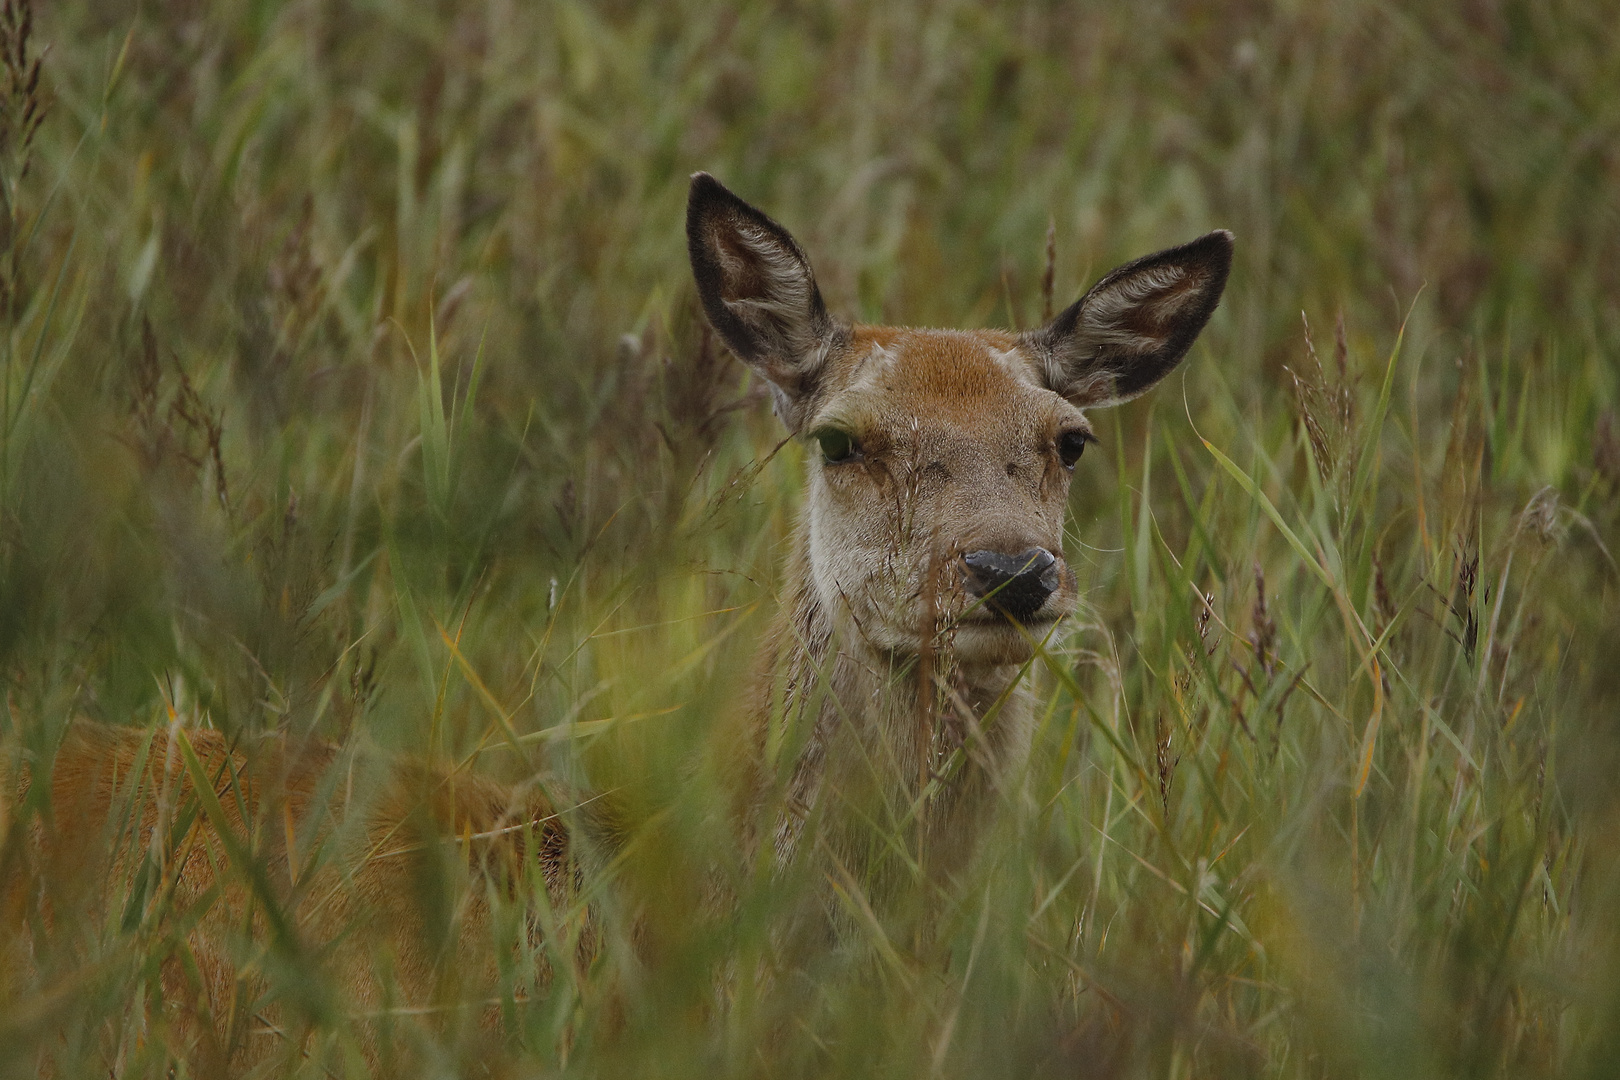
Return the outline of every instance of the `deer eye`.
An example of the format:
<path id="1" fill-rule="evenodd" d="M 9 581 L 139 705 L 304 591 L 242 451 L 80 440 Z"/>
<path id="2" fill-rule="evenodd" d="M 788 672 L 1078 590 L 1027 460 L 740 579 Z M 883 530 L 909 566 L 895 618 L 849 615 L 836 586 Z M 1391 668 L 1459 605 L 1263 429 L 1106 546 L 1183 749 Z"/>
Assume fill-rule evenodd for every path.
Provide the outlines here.
<path id="1" fill-rule="evenodd" d="M 1072 469 L 1083 454 L 1084 448 L 1089 439 L 1085 433 L 1079 430 L 1070 430 L 1059 435 L 1057 442 L 1057 450 L 1064 467 Z"/>
<path id="2" fill-rule="evenodd" d="M 854 460 L 859 454 L 859 448 L 854 438 L 846 431 L 831 427 L 820 429 L 813 433 L 821 449 L 826 464 L 839 464 Z"/>

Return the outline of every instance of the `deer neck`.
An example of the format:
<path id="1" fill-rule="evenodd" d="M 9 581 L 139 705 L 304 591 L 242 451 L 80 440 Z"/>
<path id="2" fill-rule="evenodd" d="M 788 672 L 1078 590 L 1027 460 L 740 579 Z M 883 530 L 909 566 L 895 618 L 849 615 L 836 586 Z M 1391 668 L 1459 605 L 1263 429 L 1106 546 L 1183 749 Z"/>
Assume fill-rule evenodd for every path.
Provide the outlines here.
<path id="1" fill-rule="evenodd" d="M 807 529 L 801 524 L 795 539 L 776 625 L 763 649 L 756 714 L 763 722 L 765 744 L 773 730 L 788 733 L 778 744 L 780 750 L 799 755 L 789 771 L 788 818 L 803 822 L 830 783 L 842 785 L 852 774 L 879 775 L 893 794 L 912 799 L 927 789 L 932 830 L 944 827 L 991 792 L 1008 765 L 1026 750 L 1033 705 L 1017 664 L 960 664 L 947 647 L 923 656 L 877 651 L 819 596 L 812 584 Z M 790 821 L 777 846 L 796 842 L 797 825 Z"/>

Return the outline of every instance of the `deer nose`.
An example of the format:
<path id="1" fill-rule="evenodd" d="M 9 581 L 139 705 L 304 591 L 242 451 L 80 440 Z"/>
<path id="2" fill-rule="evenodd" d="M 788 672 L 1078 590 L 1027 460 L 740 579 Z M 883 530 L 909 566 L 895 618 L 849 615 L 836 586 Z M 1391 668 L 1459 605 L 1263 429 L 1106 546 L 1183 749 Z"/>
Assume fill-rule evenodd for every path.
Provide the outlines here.
<path id="1" fill-rule="evenodd" d="M 1037 612 L 1059 587 L 1060 577 L 1057 559 L 1047 549 L 1035 547 L 1016 555 L 987 550 L 969 552 L 962 557 L 969 570 L 968 583 L 975 596 L 986 599 L 991 607 L 1017 621 L 1026 621 Z"/>

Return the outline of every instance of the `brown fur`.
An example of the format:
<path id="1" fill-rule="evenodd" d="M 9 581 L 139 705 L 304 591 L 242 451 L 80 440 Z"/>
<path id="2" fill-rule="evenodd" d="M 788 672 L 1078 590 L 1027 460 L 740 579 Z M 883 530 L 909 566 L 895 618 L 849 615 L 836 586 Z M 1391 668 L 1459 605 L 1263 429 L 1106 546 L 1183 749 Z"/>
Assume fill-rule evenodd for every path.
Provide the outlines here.
<path id="1" fill-rule="evenodd" d="M 412 761 L 362 760 L 320 742 L 295 745 L 273 736 L 231 748 L 222 734 L 209 730 L 113 728 L 79 721 L 70 727 L 49 769 L 49 813 L 33 825 L 26 849 L 31 866 L 13 882 L 34 881 L 49 948 L 58 930 L 86 930 L 120 921 L 142 939 L 182 932 L 185 947 L 168 949 L 161 969 L 162 1011 L 197 1067 L 211 1073 L 301 1052 L 305 1027 L 334 1013 L 366 1017 L 400 1005 L 490 1000 L 497 987 L 488 891 L 520 888 L 524 858 L 538 857 L 554 901 L 564 903 L 571 885 L 562 830 L 553 806 L 539 790 L 519 791 L 478 778 L 429 770 Z M 297 968 L 312 976 L 308 999 L 256 1008 L 267 967 Z M 8 951 L 18 963 L 37 947 L 18 918 L 27 900 L 6 889 Z M 455 877 L 458 864 L 474 875 L 471 888 L 434 893 L 432 883 Z M 188 742 L 208 786 L 201 796 L 182 744 Z M 151 860 L 145 900 L 130 890 Z M 24 855 L 6 851 L 10 871 Z M 30 780 L 23 777 L 18 800 L 27 798 Z"/>

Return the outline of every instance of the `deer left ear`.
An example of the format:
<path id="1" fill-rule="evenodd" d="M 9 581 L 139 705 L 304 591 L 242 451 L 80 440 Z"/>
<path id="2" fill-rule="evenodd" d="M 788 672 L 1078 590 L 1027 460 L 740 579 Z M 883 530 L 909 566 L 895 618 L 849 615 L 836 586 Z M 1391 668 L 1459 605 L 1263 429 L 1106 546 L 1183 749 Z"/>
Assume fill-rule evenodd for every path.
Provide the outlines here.
<path id="1" fill-rule="evenodd" d="M 1081 408 L 1115 405 L 1143 393 L 1169 374 L 1184 356 L 1220 301 L 1231 265 L 1234 238 L 1229 231 L 1218 230 L 1187 244 L 1150 255 L 1115 269 L 1045 327 L 1024 335 L 1023 345 L 1036 356 L 1048 387 Z"/>
<path id="2" fill-rule="evenodd" d="M 837 329 L 822 300 L 808 258 L 790 234 L 776 222 L 738 197 L 705 172 L 691 177 L 687 221 L 689 256 L 700 300 L 711 324 L 736 355 L 770 382 L 777 412 L 791 431 L 798 431 L 807 398 L 813 397 L 828 343 Z"/>

